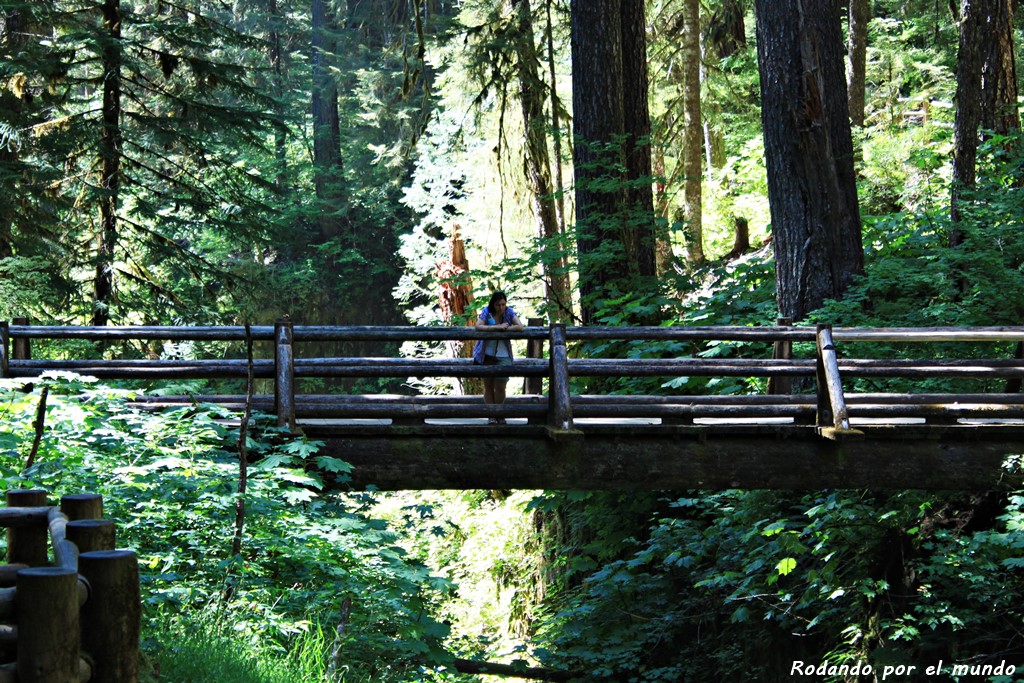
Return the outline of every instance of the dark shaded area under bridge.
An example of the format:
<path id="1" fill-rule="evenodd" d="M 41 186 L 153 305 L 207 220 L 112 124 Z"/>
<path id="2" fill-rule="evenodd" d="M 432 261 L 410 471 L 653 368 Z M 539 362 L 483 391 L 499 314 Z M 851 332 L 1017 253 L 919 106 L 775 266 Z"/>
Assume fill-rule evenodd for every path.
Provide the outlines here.
<path id="1" fill-rule="evenodd" d="M 301 390 L 309 379 L 393 377 L 480 377 L 504 372 L 463 359 L 423 358 L 303 357 L 304 342 L 361 341 L 418 341 L 473 340 L 495 334 L 462 328 L 370 327 L 301 327 L 282 321 L 273 327 L 173 327 L 75 328 L 1 324 L 4 376 L 29 380 L 48 370 L 64 370 L 117 380 L 266 378 L 273 381 L 275 394 L 252 397 L 252 406 L 277 415 L 278 423 L 325 443 L 321 451 L 354 465 L 349 480 L 334 482 L 339 487 L 383 489 L 492 488 L 643 490 L 745 488 L 861 488 L 1010 489 L 1024 484 L 1018 453 L 1024 452 L 1023 328 L 864 329 L 798 326 L 670 328 L 531 327 L 505 336 L 527 340 L 529 357 L 518 360 L 509 374 L 525 377 L 525 395 L 511 397 L 504 406 L 485 405 L 479 396 L 427 396 L 315 394 Z M 31 357 L 30 340 L 87 338 L 107 343 L 130 340 L 221 341 L 262 343 L 270 358 L 45 360 Z M 768 388 L 764 394 L 664 396 L 574 395 L 572 377 L 763 377 Z M 866 378 L 881 385 L 893 381 L 936 387 L 935 381 L 968 382 L 998 389 L 989 393 L 857 392 L 850 388 Z M 139 403 L 152 409 L 212 401 L 241 411 L 247 398 L 238 394 L 140 398 Z M 745 357 L 706 357 L 698 353 L 710 342 L 743 341 Z M 588 357 L 588 342 L 619 350 L 619 357 Z M 968 347 L 990 351 L 997 357 L 955 357 Z M 672 352 L 652 353 L 657 342 L 685 342 L 665 345 Z M 766 349 L 765 357 L 748 357 L 758 343 Z M 508 419 L 508 425 L 487 425 L 489 416 Z M 794 393 L 792 382 L 801 382 L 808 393 Z M 930 349 L 915 358 L 915 343 Z M 880 358 L 880 349 L 900 351 Z"/>

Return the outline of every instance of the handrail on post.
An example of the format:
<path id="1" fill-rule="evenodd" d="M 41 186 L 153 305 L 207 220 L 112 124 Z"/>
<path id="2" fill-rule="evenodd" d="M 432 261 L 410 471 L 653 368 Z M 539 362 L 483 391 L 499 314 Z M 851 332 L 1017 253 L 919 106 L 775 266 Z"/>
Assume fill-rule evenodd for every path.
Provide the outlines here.
<path id="1" fill-rule="evenodd" d="M 550 326 L 549 423 L 549 427 L 559 431 L 570 431 L 574 430 L 571 405 L 565 323 L 555 323 Z"/>
<path id="2" fill-rule="evenodd" d="M 275 405 L 278 427 L 285 427 L 294 431 L 296 423 L 295 400 L 295 390 L 294 383 L 295 377 L 293 344 L 294 338 L 293 322 L 283 319 L 278 319 L 275 323 Z"/>
<path id="3" fill-rule="evenodd" d="M 827 438 L 836 439 L 852 436 L 863 436 L 863 432 L 851 429 L 838 363 L 836 349 L 833 341 L 831 325 L 819 324 L 816 329 L 816 365 L 818 408 L 818 418 L 817 423 L 819 432 Z"/>

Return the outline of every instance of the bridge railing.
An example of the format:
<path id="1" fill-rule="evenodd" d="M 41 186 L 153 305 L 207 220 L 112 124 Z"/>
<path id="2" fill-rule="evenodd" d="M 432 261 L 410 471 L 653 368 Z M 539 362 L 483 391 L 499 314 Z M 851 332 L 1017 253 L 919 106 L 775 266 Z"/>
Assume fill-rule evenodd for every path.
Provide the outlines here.
<path id="1" fill-rule="evenodd" d="M 7 508 L 0 508 L 0 525 L 7 528 L 7 563 L 0 566 L 0 646 L 0 683 L 38 683 L 102 681 L 112 683 L 135 683 L 138 679 L 138 658 L 140 610 L 138 564 L 135 552 L 115 549 L 116 530 L 112 521 L 102 518 L 102 498 L 95 494 L 63 495 L 59 507 L 48 505 L 46 490 L 18 489 L 6 491 Z"/>
<path id="2" fill-rule="evenodd" d="M 284 319 L 273 326 L 233 327 L 58 327 L 0 323 L 2 376 L 32 378 L 47 370 L 65 370 L 108 379 L 241 379 L 250 374 L 273 381 L 275 394 L 252 397 L 254 408 L 277 414 L 280 424 L 293 427 L 299 419 L 373 419 L 408 425 L 441 418 L 523 418 L 561 430 L 574 430 L 576 419 L 647 418 L 663 424 L 696 424 L 710 421 L 777 420 L 818 427 L 826 436 L 857 435 L 850 421 L 921 418 L 928 424 L 954 424 L 965 418 L 1024 418 L 1024 403 L 1018 393 L 1024 367 L 1019 348 L 1015 358 L 925 360 L 855 357 L 860 342 L 903 344 L 946 342 L 1024 342 L 1024 327 L 834 329 L 826 326 L 596 327 L 534 326 L 502 336 L 527 342 L 529 353 L 509 367 L 479 366 L 468 359 L 387 357 L 307 357 L 301 347 L 314 342 L 319 350 L 332 342 L 436 342 L 495 338 L 493 332 L 461 327 L 354 327 L 298 326 Z M 250 339 L 274 350 L 256 358 L 99 360 L 32 360 L 30 341 L 44 339 L 85 339 L 98 341 L 151 340 L 236 343 Z M 488 405 L 478 396 L 421 396 L 385 394 L 333 394 L 302 391 L 305 381 L 321 378 L 492 377 L 508 375 L 528 378 L 536 392 L 510 397 L 504 405 Z M 767 381 L 767 392 L 736 395 L 575 395 L 571 389 L 574 377 L 761 378 Z M 1019 383 L 1014 393 L 970 394 L 850 393 L 851 382 L 862 378 L 1007 378 Z M 764 345 L 764 357 L 711 357 L 697 353 L 716 341 Z M 140 399 L 156 407 L 201 400 L 241 408 L 248 397 L 235 394 L 185 397 L 154 397 Z M 622 357 L 588 357 L 585 348 L 617 342 Z M 679 352 L 645 353 L 656 344 L 690 345 L 690 353 Z M 793 354 L 794 343 L 803 355 Z"/>
<path id="3" fill-rule="evenodd" d="M 866 425 L 874 422 L 939 426 L 976 425 L 989 421 L 1004 424 L 1024 420 L 1024 394 L 1020 393 L 1024 370 L 1024 327 L 920 328 L 834 328 L 820 324 L 817 329 L 818 357 L 827 363 L 827 384 L 819 379 L 818 386 L 827 388 L 828 407 L 819 412 L 832 411 L 819 419 L 837 430 L 848 429 L 850 419 Z M 869 343 L 907 349 L 926 344 L 933 347 L 955 344 L 985 345 L 1005 344 L 1016 347 L 1012 357 L 963 358 L 959 357 L 927 357 L 906 350 L 901 358 L 875 358 L 856 355 L 857 348 Z M 857 379 L 881 382 L 900 380 L 929 384 L 939 380 L 946 382 L 968 380 L 982 381 L 988 384 L 1003 383 L 1002 391 L 979 392 L 893 391 L 854 392 L 849 388 Z M 841 345 L 843 354 L 829 352 L 829 347 L 839 350 Z"/>

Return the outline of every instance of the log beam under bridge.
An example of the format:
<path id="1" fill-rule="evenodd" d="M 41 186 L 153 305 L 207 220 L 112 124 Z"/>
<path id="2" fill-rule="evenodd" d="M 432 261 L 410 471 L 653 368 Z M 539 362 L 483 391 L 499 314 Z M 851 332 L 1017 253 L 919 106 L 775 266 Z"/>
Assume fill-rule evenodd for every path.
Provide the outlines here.
<path id="1" fill-rule="evenodd" d="M 559 432 L 543 426 L 364 426 L 354 427 L 306 427 L 306 436 L 325 442 L 319 453 L 340 458 L 354 466 L 349 481 L 335 483 L 336 488 L 393 490 L 414 489 L 510 489 L 657 490 L 746 488 L 795 489 L 839 488 L 972 490 L 1020 488 L 1024 482 L 1019 454 L 1024 451 L 1024 426 L 979 430 L 970 427 L 912 426 L 866 428 L 846 438 L 827 439 L 810 426 L 781 425 L 777 428 L 731 426 L 588 426 L 586 431 Z"/>

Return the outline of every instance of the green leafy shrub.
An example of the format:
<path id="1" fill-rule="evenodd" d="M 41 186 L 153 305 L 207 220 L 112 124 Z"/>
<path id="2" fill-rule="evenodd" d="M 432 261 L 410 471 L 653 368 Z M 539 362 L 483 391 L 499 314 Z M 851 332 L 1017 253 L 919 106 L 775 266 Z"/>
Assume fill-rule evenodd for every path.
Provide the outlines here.
<path id="1" fill-rule="evenodd" d="M 86 378 L 58 374 L 35 381 L 33 392 L 23 393 L 21 382 L 3 379 L 0 390 L 0 473 L 7 487 L 41 487 L 56 496 L 89 490 L 104 495 L 106 516 L 118 521 L 118 545 L 139 553 L 146 640 L 157 652 L 164 644 L 153 639 L 170 629 L 182 635 L 200 627 L 220 634 L 227 627 L 242 659 L 285 660 L 288 650 L 309 642 L 318 625 L 343 625 L 341 639 L 323 638 L 324 647 L 340 647 L 348 667 L 346 681 L 422 680 L 419 668 L 446 657 L 441 646 L 449 628 L 431 617 L 431 604 L 446 584 L 432 580 L 423 564 L 409 560 L 384 522 L 366 516 L 363 500 L 332 491 L 327 484 L 342 483 L 349 466 L 335 456 L 320 453 L 321 444 L 281 433 L 267 418 L 257 417 L 249 432 L 248 449 L 250 456 L 245 523 L 240 554 L 232 555 L 238 476 L 238 416 L 211 405 L 195 405 L 168 413 L 143 412 L 130 405 L 130 391 L 110 389 Z M 47 387 L 46 423 L 33 466 L 23 470 L 35 433 L 32 424 L 43 386 Z M 185 638 L 174 647 L 193 647 Z M 312 658 L 323 663 L 326 652 Z"/>

